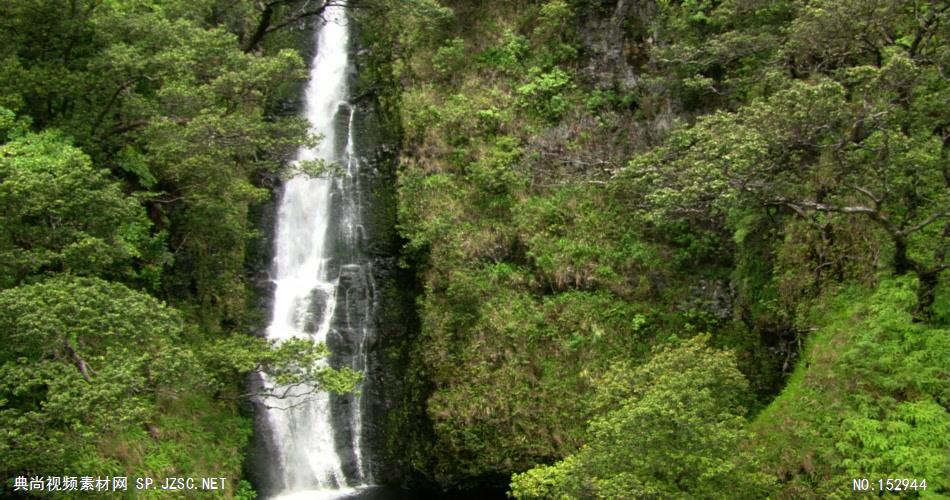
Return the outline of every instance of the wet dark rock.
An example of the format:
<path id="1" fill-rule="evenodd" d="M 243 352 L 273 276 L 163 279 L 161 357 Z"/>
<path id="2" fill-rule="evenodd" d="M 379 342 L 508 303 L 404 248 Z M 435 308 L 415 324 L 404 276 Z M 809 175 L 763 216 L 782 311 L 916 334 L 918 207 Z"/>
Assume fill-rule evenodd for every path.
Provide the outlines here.
<path id="1" fill-rule="evenodd" d="M 254 485 L 257 492 L 263 497 L 274 494 L 283 489 L 284 485 L 280 476 L 274 473 L 276 468 L 270 466 L 277 457 L 276 448 L 272 433 L 268 432 L 267 415 L 259 401 L 253 401 L 248 404 L 253 414 L 255 432 L 249 447 L 246 451 L 246 458 L 244 466 L 245 475 Z M 254 373 L 247 376 L 246 385 L 249 392 L 261 391 L 263 382 L 259 374 Z"/>
<path id="2" fill-rule="evenodd" d="M 320 326 L 329 297 L 327 293 L 318 289 L 312 291 L 309 297 L 310 305 L 304 328 L 305 332 L 312 335 L 316 333 Z"/>

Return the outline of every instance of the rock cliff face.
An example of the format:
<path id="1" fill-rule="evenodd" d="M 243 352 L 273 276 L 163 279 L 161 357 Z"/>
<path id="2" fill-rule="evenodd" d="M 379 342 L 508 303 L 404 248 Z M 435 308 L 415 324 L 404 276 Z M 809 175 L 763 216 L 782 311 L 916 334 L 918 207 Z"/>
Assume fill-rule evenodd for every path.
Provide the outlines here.
<path id="1" fill-rule="evenodd" d="M 658 34 L 654 33 L 651 24 L 659 11 L 654 0 L 602 0 L 585 9 L 578 9 L 576 22 L 581 50 L 579 72 L 588 88 L 606 91 L 615 91 L 621 94 L 630 93 L 663 95 L 662 89 L 653 88 L 656 84 L 647 83 L 641 77 L 649 60 L 649 51 L 658 40 Z M 638 107 L 647 120 L 643 124 L 631 125 L 636 134 L 642 137 L 661 135 L 670 129 L 680 110 L 670 98 L 638 102 Z"/>
<path id="2" fill-rule="evenodd" d="M 407 389 L 405 360 L 413 336 L 418 330 L 414 309 L 416 288 L 413 270 L 398 265 L 403 244 L 396 229 L 396 176 L 399 132 L 390 126 L 399 122 L 386 114 L 379 101 L 379 89 L 361 91 L 359 76 L 370 64 L 359 18 L 353 20 L 351 58 L 354 67 L 351 88 L 357 89 L 352 97 L 355 148 L 362 164 L 357 180 L 362 206 L 362 222 L 354 236 L 359 242 L 363 266 L 341 267 L 335 330 L 342 333 L 350 329 L 363 329 L 365 336 L 363 346 L 345 345 L 341 352 L 364 351 L 366 362 L 361 400 L 365 468 L 374 484 L 396 484 L 411 474 L 398 441 L 408 433 L 404 394 Z"/>
<path id="3" fill-rule="evenodd" d="M 651 1 L 621 0 L 602 0 L 594 3 L 591 7 L 580 11 L 578 32 L 584 49 L 585 74 L 594 87 L 603 89 L 616 88 L 626 91 L 633 90 L 638 84 L 638 67 L 646 62 L 646 54 L 645 45 L 652 42 L 653 38 L 647 27 L 650 18 L 655 15 L 655 4 Z"/>

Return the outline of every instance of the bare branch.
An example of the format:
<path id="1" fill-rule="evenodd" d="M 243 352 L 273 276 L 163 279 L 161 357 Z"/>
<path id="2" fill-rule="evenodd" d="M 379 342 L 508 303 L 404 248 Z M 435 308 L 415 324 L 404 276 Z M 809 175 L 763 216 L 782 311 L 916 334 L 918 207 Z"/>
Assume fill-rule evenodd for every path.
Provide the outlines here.
<path id="1" fill-rule="evenodd" d="M 946 212 L 936 212 L 920 223 L 914 226 L 905 229 L 901 231 L 901 234 L 908 235 L 915 232 L 920 230 L 943 217 L 950 216 L 950 211 Z"/>
<path id="2" fill-rule="evenodd" d="M 70 344 L 67 339 L 64 343 L 65 348 L 70 357 L 80 372 L 83 378 L 88 382 L 92 382 L 92 376 L 96 373 L 77 353 Z"/>
<path id="3" fill-rule="evenodd" d="M 300 6 L 285 19 L 276 22 L 275 16 L 280 6 L 289 6 L 297 2 L 293 0 L 276 0 L 266 3 L 258 2 L 258 7 L 262 11 L 257 27 L 244 47 L 244 52 L 249 53 L 258 49 L 266 36 L 273 32 L 309 18 L 321 17 L 329 7 L 341 7 L 345 5 L 344 0 L 325 0 L 318 2 L 307 0 L 300 2 Z M 320 3 L 315 8 L 312 3 Z"/>
<path id="4" fill-rule="evenodd" d="M 876 209 L 883 202 L 883 198 L 875 195 L 869 190 L 860 186 L 852 185 L 851 187 L 860 193 L 864 195 L 872 201 L 874 202 Z"/>

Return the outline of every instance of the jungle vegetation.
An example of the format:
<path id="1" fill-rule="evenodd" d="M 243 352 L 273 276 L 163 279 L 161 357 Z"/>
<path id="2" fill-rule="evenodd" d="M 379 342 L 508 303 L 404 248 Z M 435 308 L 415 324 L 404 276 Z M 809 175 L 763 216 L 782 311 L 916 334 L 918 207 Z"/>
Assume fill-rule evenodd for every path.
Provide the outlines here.
<path id="1" fill-rule="evenodd" d="M 515 498 L 822 498 L 851 496 L 852 478 L 926 478 L 928 489 L 901 493 L 936 498 L 950 494 L 950 346 L 947 274 L 950 231 L 950 5 L 930 0 L 718 0 L 445 2 L 420 14 L 394 8 L 374 29 L 388 71 L 375 79 L 393 89 L 389 101 L 402 126 L 398 213 L 407 264 L 418 270 L 420 330 L 411 347 L 409 377 L 417 389 L 405 404 L 420 407 L 429 424 L 407 439 L 412 466 L 443 486 L 495 480 Z"/>
<path id="2" fill-rule="evenodd" d="M 857 478 L 926 480 L 926 488 L 901 493 L 926 498 L 950 497 L 950 5 L 939 0 L 515 0 L 351 0 L 362 49 L 357 97 L 373 99 L 399 143 L 394 224 L 402 240 L 401 264 L 415 276 L 417 331 L 391 354 L 405 360 L 402 398 L 385 423 L 393 430 L 388 458 L 403 468 L 406 483 L 452 488 L 495 485 L 515 498 L 844 498 Z M 244 373 L 322 354 L 322 347 L 294 344 L 277 351 L 250 334 L 262 314 L 250 282 L 249 252 L 263 238 L 252 217 L 267 202 L 294 147 L 312 141 L 293 104 L 305 71 L 301 27 L 319 15 L 327 3 L 290 0 L 10 0 L 0 3 L 0 375 L 0 478 L 45 473 L 228 476 L 235 495 L 254 495 L 239 477 L 251 423 L 238 409 Z M 326 371 L 315 375 L 330 390 L 346 390 L 355 374 Z"/>

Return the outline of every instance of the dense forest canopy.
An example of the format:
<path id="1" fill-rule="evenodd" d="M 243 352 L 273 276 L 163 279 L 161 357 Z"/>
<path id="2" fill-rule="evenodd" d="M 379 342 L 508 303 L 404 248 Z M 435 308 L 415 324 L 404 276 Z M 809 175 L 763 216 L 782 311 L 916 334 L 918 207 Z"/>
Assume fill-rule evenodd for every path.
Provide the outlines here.
<path id="1" fill-rule="evenodd" d="M 950 495 L 950 6 L 942 0 L 517 0 L 502 2 L 440 0 L 348 1 L 358 47 L 355 99 L 371 99 L 399 150 L 392 221 L 403 248 L 397 257 L 411 278 L 413 334 L 387 347 L 402 383 L 390 413 L 380 417 L 391 436 L 384 458 L 401 474 L 393 482 L 442 488 L 501 487 L 517 498 L 832 498 L 850 495 L 855 478 L 915 480 L 919 488 L 901 493 L 938 499 Z M 315 143 L 294 106 L 304 75 L 309 26 L 334 0 L 6 0 L 0 9 L 0 298 L 0 492 L 9 492 L 15 475 L 227 476 L 232 496 L 254 496 L 241 474 L 251 421 L 239 411 L 243 376 L 263 367 L 290 380 L 305 376 L 341 393 L 360 375 L 346 371 L 294 369 L 326 354 L 324 346 L 293 342 L 276 349 L 251 334 L 264 314 L 250 280 L 253 248 L 266 238 L 255 225 L 296 146 Z"/>
<path id="2" fill-rule="evenodd" d="M 950 432 L 950 340 L 946 278 L 950 214 L 950 6 L 939 1 L 815 0 L 606 1 L 551 0 L 532 2 L 446 2 L 425 17 L 394 12 L 385 24 L 397 42 L 388 48 L 404 141 L 399 177 L 399 225 L 407 240 L 405 257 L 419 270 L 421 330 L 412 347 L 410 375 L 421 381 L 414 396 L 432 425 L 409 440 L 413 465 L 445 485 L 509 476 L 514 497 L 823 497 L 851 494 L 851 478 L 927 477 L 926 495 L 948 495 Z"/>

